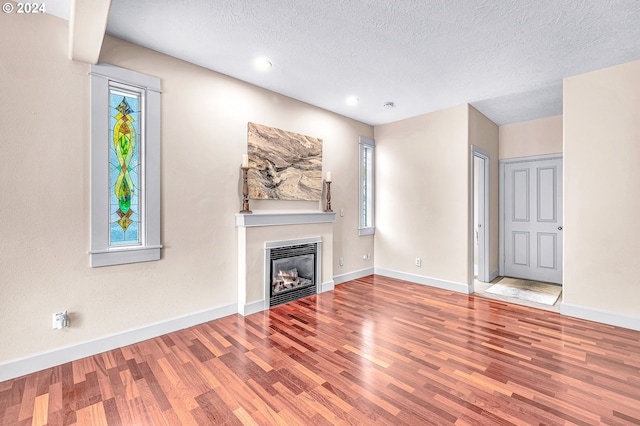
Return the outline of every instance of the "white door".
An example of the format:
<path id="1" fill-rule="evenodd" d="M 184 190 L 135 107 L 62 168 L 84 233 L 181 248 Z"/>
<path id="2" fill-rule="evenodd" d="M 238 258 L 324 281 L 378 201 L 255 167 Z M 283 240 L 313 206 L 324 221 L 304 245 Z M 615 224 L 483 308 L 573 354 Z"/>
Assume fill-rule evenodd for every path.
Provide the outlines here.
<path id="1" fill-rule="evenodd" d="M 509 163 L 505 165 L 504 188 L 504 240 L 505 268 L 505 276 L 562 284 L 562 158 L 527 162 Z"/>

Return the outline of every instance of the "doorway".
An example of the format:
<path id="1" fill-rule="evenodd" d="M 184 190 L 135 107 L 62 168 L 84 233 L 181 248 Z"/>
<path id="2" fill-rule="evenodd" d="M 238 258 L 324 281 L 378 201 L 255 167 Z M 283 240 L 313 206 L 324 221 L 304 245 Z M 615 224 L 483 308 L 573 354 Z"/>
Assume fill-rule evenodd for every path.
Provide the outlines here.
<path id="1" fill-rule="evenodd" d="M 490 253 L 489 243 L 490 201 L 489 184 L 490 158 L 489 153 L 473 145 L 471 148 L 471 200 L 472 210 L 471 233 L 472 237 L 471 252 L 471 275 L 470 279 L 471 287 L 471 292 L 474 292 L 474 281 L 486 282 L 490 281 L 489 261 Z"/>
<path id="2" fill-rule="evenodd" d="M 500 161 L 500 275 L 504 276 L 557 284 L 562 284 L 562 188 L 562 155 L 548 155 L 535 157 L 519 158 Z"/>

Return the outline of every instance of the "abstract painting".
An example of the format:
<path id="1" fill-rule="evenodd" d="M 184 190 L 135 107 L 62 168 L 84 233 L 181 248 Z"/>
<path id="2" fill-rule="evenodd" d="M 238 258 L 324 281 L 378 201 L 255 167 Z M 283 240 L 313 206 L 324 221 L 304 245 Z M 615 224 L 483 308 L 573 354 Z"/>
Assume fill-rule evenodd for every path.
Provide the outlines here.
<path id="1" fill-rule="evenodd" d="M 295 200 L 320 201 L 322 194 L 322 139 L 307 136 L 249 122 L 248 126 L 249 184 L 249 198 L 256 199 Z"/>

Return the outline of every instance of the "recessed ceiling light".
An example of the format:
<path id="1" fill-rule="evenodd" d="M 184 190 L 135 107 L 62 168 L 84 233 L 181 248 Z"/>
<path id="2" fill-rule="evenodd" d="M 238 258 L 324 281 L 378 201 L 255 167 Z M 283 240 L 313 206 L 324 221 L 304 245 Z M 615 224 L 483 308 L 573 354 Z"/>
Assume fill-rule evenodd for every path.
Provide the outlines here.
<path id="1" fill-rule="evenodd" d="M 263 57 L 259 57 L 255 59 L 254 58 L 253 64 L 254 68 L 261 71 L 265 71 L 269 70 L 272 66 L 272 62 L 267 59 Z"/>
<path id="2" fill-rule="evenodd" d="M 346 101 L 347 105 L 351 105 L 351 106 L 355 105 L 359 103 L 359 98 L 355 96 L 350 96 L 346 98 Z"/>

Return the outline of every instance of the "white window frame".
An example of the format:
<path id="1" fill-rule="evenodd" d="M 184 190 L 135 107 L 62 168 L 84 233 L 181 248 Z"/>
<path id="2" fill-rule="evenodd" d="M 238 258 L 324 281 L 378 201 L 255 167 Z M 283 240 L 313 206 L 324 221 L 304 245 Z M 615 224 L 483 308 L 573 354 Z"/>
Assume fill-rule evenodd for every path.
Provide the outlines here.
<path id="1" fill-rule="evenodd" d="M 160 79 L 125 69 L 109 65 L 100 64 L 91 66 L 90 78 L 91 82 L 91 204 L 90 214 L 91 232 L 90 267 L 97 267 L 158 260 L 161 256 L 160 231 Z M 110 246 L 109 181 L 109 144 L 113 143 L 109 137 L 109 87 L 126 87 L 141 93 L 141 110 L 144 115 L 140 123 L 139 153 L 142 166 L 140 173 L 141 198 L 140 227 L 140 245 Z"/>
<path id="2" fill-rule="evenodd" d="M 360 136 L 359 139 L 359 204 L 358 208 L 359 226 L 358 232 L 359 236 L 375 234 L 375 140 Z M 364 175 L 364 170 L 363 165 L 365 158 L 365 153 L 368 153 L 369 163 L 368 172 L 366 178 Z M 369 214 L 370 223 L 366 224 L 364 218 L 365 211 L 364 210 L 365 202 L 367 205 L 367 211 Z M 367 185 L 367 193 L 364 192 L 365 180 Z"/>

